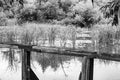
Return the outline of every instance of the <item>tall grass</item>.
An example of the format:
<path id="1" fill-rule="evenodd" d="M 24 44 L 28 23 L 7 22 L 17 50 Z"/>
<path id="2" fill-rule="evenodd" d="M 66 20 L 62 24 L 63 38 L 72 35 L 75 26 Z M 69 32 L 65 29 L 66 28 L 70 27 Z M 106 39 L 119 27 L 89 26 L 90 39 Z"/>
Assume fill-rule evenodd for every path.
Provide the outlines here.
<path id="1" fill-rule="evenodd" d="M 51 46 L 57 46 L 66 47 L 70 41 L 71 43 L 73 48 L 75 48 L 76 36 L 77 35 L 76 33 L 77 29 L 75 27 L 71 26 L 66 26 L 47 24 L 32 24 L 28 23 L 22 26 L 12 26 L 0 27 L 0 42 L 18 43 L 27 44 L 31 45 L 34 44 L 38 46 L 46 46 L 44 45 Z M 93 46 L 94 50 L 101 52 L 113 53 L 117 53 L 119 52 L 120 36 L 120 27 L 113 26 L 107 25 L 96 25 L 91 29 L 92 34 Z"/>
<path id="2" fill-rule="evenodd" d="M 48 30 L 48 38 L 50 46 L 54 46 L 55 45 L 55 41 L 57 37 L 58 31 L 59 30 L 55 27 L 50 27 Z"/>
<path id="3" fill-rule="evenodd" d="M 67 40 L 71 40 L 73 44 L 74 48 L 75 46 L 76 28 L 75 28 L 72 26 L 63 26 L 59 25 L 45 24 L 40 24 L 28 23 L 22 26 L 12 26 L 0 27 L 1 31 L 0 32 L 0 41 L 2 42 L 17 43 L 27 44 L 31 45 L 34 44 L 39 46 L 44 45 L 48 45 L 49 43 L 49 46 L 55 46 L 60 44 L 60 46 L 65 47 L 67 42 Z M 55 42 L 58 41 L 59 41 L 59 44 Z"/>
<path id="4" fill-rule="evenodd" d="M 105 25 L 96 25 L 93 29 L 93 34 L 94 32 L 93 38 L 95 42 L 95 45 L 93 46 L 97 47 L 97 51 L 99 51 L 99 53 L 111 53 L 109 54 L 114 53 L 119 53 L 119 49 L 117 48 L 120 48 L 120 44 L 119 46 L 120 42 L 120 27 L 119 26 L 115 27 L 117 26 Z"/>

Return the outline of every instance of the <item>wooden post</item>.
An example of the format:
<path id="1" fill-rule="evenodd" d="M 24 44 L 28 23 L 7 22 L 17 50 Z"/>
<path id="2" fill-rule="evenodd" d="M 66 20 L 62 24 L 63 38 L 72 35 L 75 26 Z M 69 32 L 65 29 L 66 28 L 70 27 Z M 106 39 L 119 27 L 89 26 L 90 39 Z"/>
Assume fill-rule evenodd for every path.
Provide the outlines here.
<path id="1" fill-rule="evenodd" d="M 80 80 L 93 80 L 93 76 L 94 64 L 94 59 L 92 58 L 88 58 L 86 55 L 83 59 L 82 66 L 82 76 Z"/>
<path id="2" fill-rule="evenodd" d="M 86 80 L 89 80 L 90 74 L 88 73 L 92 72 L 90 70 L 90 59 L 88 57 L 86 65 Z"/>
<path id="3" fill-rule="evenodd" d="M 25 48 L 22 54 L 22 80 L 30 80 L 30 55 L 31 55 L 30 51 L 29 51 L 26 49 Z M 33 48 L 31 46 L 28 48 Z M 27 47 L 28 47 L 28 46 L 27 45 Z"/>
<path id="4" fill-rule="evenodd" d="M 90 58 L 89 61 L 89 80 L 93 80 L 94 68 L 94 58 Z"/>
<path id="5" fill-rule="evenodd" d="M 87 70 L 87 56 L 85 56 L 84 58 L 83 56 L 82 67 L 82 75 L 81 80 L 86 80 L 87 74 L 86 70 L 87 72 L 86 68 Z"/>

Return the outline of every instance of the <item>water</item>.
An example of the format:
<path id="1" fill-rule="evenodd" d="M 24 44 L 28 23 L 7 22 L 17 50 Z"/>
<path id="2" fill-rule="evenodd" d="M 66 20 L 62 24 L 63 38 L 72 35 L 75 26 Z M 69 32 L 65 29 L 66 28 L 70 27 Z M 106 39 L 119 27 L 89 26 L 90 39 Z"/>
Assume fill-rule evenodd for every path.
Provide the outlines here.
<path id="1" fill-rule="evenodd" d="M 16 70 L 12 70 L 12 72 L 10 68 L 8 68 L 8 61 L 4 60 L 3 59 L 2 55 L 0 53 L 0 80 L 21 80 L 21 64 L 18 65 L 18 69 Z"/>
<path id="2" fill-rule="evenodd" d="M 106 64 L 102 63 L 104 62 L 100 63 L 96 60 L 95 62 L 94 73 L 94 80 L 120 80 L 120 75 L 119 77 L 120 73 L 120 62 L 112 62 L 108 64 Z"/>
<path id="3" fill-rule="evenodd" d="M 81 58 L 73 57 L 68 57 L 55 55 L 51 55 L 45 54 L 45 55 L 38 53 L 33 53 L 32 56 L 32 61 L 31 66 L 33 70 L 37 76 L 40 80 L 78 80 L 79 74 L 81 71 L 81 60 L 82 60 Z M 94 65 L 95 65 L 94 68 L 94 80 L 120 80 L 120 75 L 119 77 L 120 71 L 120 63 L 118 62 L 106 62 L 106 65 L 102 60 L 100 63 L 100 61 L 96 59 Z M 16 57 L 15 63 L 18 65 L 13 69 L 9 67 L 8 69 L 9 64 L 8 63 L 8 59 L 7 61 L 4 57 L 3 59 L 3 51 L 8 51 L 6 50 L 8 49 L 1 49 L 2 52 L 0 52 L 0 80 L 21 80 L 21 66 L 20 55 L 18 54 L 15 55 Z"/>

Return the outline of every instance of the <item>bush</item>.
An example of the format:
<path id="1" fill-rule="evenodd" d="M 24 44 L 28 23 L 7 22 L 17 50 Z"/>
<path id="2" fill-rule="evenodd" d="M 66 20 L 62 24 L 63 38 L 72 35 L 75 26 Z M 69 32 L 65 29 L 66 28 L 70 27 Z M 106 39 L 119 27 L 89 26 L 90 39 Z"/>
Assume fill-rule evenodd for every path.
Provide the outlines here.
<path id="1" fill-rule="evenodd" d="M 47 3 L 43 3 L 45 4 L 36 8 L 27 8 L 23 9 L 21 13 L 18 15 L 17 19 L 19 24 L 25 23 L 28 22 L 50 22 L 56 19 L 59 19 L 59 21 L 62 17 L 64 13 L 61 14 L 58 7 L 55 3 L 45 2 Z"/>
<path id="2" fill-rule="evenodd" d="M 57 9 L 55 5 L 51 3 L 47 2 L 49 3 L 46 3 L 46 6 L 44 8 L 44 16 L 46 20 L 58 19 L 57 18 Z"/>
<path id="3" fill-rule="evenodd" d="M 66 13 L 61 9 L 57 9 L 57 20 L 60 21 L 66 18 Z"/>
<path id="4" fill-rule="evenodd" d="M 36 8 L 40 11 L 38 12 L 40 12 L 44 15 L 41 15 L 44 17 L 42 18 L 46 20 L 46 21 L 50 20 L 54 20 L 58 18 L 58 14 L 61 15 L 60 11 L 62 10 L 59 11 L 58 5 L 56 3 L 48 2 L 50 1 L 47 2 L 42 5 Z M 42 14 L 38 14 L 38 16 L 40 15 Z"/>
<path id="5" fill-rule="evenodd" d="M 40 10 L 37 10 L 37 22 L 42 23 L 40 22 L 45 22 L 44 12 Z"/>
<path id="6" fill-rule="evenodd" d="M 6 26 L 7 24 L 7 18 L 4 12 L 0 12 L 0 26 Z"/>
<path id="7" fill-rule="evenodd" d="M 72 4 L 73 3 L 69 0 L 64 0 L 66 1 L 61 1 L 61 5 L 58 7 L 62 8 L 65 13 L 68 13 L 70 10 L 70 8 Z"/>
<path id="8" fill-rule="evenodd" d="M 21 24 L 27 22 L 37 21 L 37 11 L 33 8 L 25 8 L 27 9 L 23 9 L 21 13 L 17 16 L 17 20 L 18 24 Z"/>

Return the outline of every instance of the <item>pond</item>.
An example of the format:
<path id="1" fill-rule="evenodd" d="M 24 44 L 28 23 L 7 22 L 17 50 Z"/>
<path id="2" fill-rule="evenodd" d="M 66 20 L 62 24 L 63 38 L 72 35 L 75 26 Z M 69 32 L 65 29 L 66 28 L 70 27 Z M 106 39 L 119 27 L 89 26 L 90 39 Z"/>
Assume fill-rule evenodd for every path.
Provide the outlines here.
<path id="1" fill-rule="evenodd" d="M 82 58 L 74 57 L 69 57 L 54 55 L 46 54 L 36 53 L 32 53 L 31 56 L 31 65 L 32 69 L 35 73 L 39 79 L 40 80 L 78 80 L 80 72 L 81 72 L 81 64 Z M 0 70 L 1 68 L 0 75 L 0 80 L 21 80 L 21 52 L 20 50 L 4 48 L 1 48 L 0 51 Z M 106 61 L 95 59 L 94 68 L 94 80 L 120 80 L 120 75 L 119 77 L 120 71 L 120 63 L 118 62 L 113 62 L 115 61 L 109 62 L 111 61 Z M 11 58 L 7 56 L 11 56 L 12 58 Z M 11 53 L 12 55 L 8 54 Z M 12 61 L 10 60 L 12 59 Z"/>

